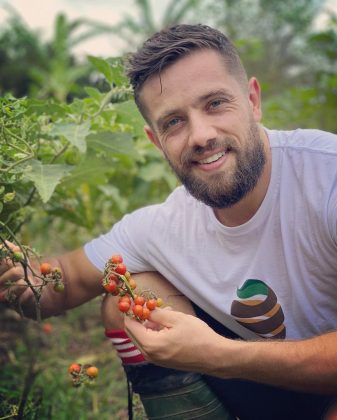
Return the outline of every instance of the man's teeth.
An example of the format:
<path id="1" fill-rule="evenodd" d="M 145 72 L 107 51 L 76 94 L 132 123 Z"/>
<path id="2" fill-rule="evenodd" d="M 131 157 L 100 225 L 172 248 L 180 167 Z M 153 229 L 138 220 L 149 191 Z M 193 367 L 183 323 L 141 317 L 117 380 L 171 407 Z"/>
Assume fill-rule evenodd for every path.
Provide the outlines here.
<path id="1" fill-rule="evenodd" d="M 201 164 L 206 164 L 211 163 L 218 160 L 219 159 L 224 155 L 224 152 L 219 152 L 205 159 L 199 161 L 198 163 Z"/>

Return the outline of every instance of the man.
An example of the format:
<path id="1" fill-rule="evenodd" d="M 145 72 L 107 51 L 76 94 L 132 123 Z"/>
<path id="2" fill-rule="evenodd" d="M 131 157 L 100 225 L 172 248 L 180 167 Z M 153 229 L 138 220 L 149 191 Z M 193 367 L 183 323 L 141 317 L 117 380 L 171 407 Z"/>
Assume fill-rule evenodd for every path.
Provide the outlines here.
<path id="1" fill-rule="evenodd" d="M 255 78 L 248 79 L 235 49 L 226 37 L 217 31 L 202 25 L 180 25 L 153 35 L 130 60 L 129 76 L 134 89 L 136 102 L 148 124 L 145 130 L 150 140 L 160 149 L 183 184 L 161 205 L 146 207 L 126 216 L 107 234 L 90 242 L 83 249 L 59 258 L 67 283 L 65 299 L 52 303 L 47 293 L 43 296 L 46 314 L 55 312 L 56 305 L 68 308 L 82 303 L 101 292 L 98 279 L 108 257 L 117 252 L 122 254 L 131 273 L 158 271 L 194 303 L 197 314 L 206 319 L 221 335 L 196 318 L 182 313 L 156 310 L 150 318 L 165 328 L 153 331 L 127 319 L 126 327 L 148 359 L 164 366 L 204 373 L 212 387 L 233 413 L 243 419 L 310 418 L 332 418 L 331 397 L 337 393 L 337 309 L 335 304 L 337 272 L 337 136 L 315 130 L 297 130 L 293 132 L 271 131 L 261 125 L 260 86 Z M 260 336 L 261 340 L 252 341 L 232 340 L 221 336 L 228 335 L 219 325 L 228 313 L 240 323 Z M 20 281 L 22 273 L 11 270 L 4 272 L 1 282 L 10 276 Z"/>

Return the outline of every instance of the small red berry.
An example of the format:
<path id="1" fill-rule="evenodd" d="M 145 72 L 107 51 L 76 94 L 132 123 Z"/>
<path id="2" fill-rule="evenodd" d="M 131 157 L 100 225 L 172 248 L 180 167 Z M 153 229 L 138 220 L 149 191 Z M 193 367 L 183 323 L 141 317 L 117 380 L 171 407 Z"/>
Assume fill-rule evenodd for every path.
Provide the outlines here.
<path id="1" fill-rule="evenodd" d="M 130 303 L 126 301 L 122 301 L 118 303 L 118 307 L 121 312 L 125 313 L 129 311 L 130 307 Z"/>
<path id="2" fill-rule="evenodd" d="M 51 273 L 52 269 L 51 265 L 48 263 L 42 263 L 40 266 L 40 271 L 42 275 L 47 275 Z"/>
<path id="3" fill-rule="evenodd" d="M 81 369 L 81 365 L 76 363 L 71 364 L 68 368 L 68 372 L 71 373 L 80 373 Z"/>
<path id="4" fill-rule="evenodd" d="M 143 320 L 149 319 L 150 317 L 151 312 L 150 309 L 146 308 L 148 307 L 143 307 L 143 310 L 141 318 Z"/>
<path id="5" fill-rule="evenodd" d="M 119 279 L 117 275 L 115 274 L 110 274 L 109 279 L 110 280 L 114 280 L 117 284 L 119 281 Z"/>
<path id="6" fill-rule="evenodd" d="M 44 323 L 43 322 L 42 329 L 45 334 L 49 334 L 52 333 L 53 329 L 53 325 L 50 323 L 46 323 L 48 322 Z"/>
<path id="7" fill-rule="evenodd" d="M 111 263 L 115 264 L 119 264 L 123 262 L 123 259 L 121 255 L 113 255 L 110 260 L 111 262 Z"/>
<path id="8" fill-rule="evenodd" d="M 138 304 L 137 304 L 133 306 L 132 310 L 135 316 L 140 317 L 138 318 L 142 318 L 143 314 L 143 306 Z"/>
<path id="9" fill-rule="evenodd" d="M 127 269 L 125 264 L 124 263 L 121 263 L 117 264 L 117 265 L 115 269 L 115 273 L 116 272 L 121 275 L 124 275 L 126 273 Z"/>
<path id="10" fill-rule="evenodd" d="M 143 306 L 145 303 L 145 298 L 142 296 L 135 296 L 134 301 L 135 305 L 139 305 Z"/>
<path id="11" fill-rule="evenodd" d="M 108 293 L 112 293 L 116 292 L 117 288 L 117 284 L 115 280 L 111 279 L 110 279 L 108 283 L 104 284 L 104 288 Z"/>
<path id="12" fill-rule="evenodd" d="M 91 366 L 86 369 L 86 373 L 90 378 L 94 378 L 98 376 L 98 372 L 99 372 L 97 367 L 93 366 Z"/>
<path id="13" fill-rule="evenodd" d="M 155 299 L 149 299 L 146 303 L 146 307 L 151 311 L 155 309 L 157 306 L 157 300 Z"/>
<path id="14" fill-rule="evenodd" d="M 124 295 L 119 298 L 119 302 L 125 301 L 129 303 L 131 303 L 131 299 L 130 296 L 126 295 Z"/>

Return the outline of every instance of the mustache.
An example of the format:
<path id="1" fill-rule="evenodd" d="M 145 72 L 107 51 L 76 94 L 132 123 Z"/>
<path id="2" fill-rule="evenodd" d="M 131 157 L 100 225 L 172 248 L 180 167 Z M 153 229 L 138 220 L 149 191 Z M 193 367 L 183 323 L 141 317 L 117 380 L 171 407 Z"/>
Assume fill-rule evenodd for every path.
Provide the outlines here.
<path id="1" fill-rule="evenodd" d="M 183 155 L 181 160 L 183 164 L 189 164 L 196 160 L 195 158 L 205 153 L 218 149 L 222 149 L 228 151 L 228 150 L 235 151 L 236 149 L 236 143 L 234 139 L 230 137 L 226 137 L 221 139 L 212 139 L 208 140 L 205 146 L 199 146 L 201 145 L 194 146 L 185 151 L 184 155 Z"/>

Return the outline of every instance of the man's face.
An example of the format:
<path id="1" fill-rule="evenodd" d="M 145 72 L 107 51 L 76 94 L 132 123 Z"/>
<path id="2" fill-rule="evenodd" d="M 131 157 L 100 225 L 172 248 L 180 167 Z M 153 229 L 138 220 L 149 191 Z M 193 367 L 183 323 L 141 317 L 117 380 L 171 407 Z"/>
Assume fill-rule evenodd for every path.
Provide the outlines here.
<path id="1" fill-rule="evenodd" d="M 247 86 L 240 85 L 238 81 L 228 73 L 222 57 L 216 51 L 204 49 L 194 52 L 165 69 L 160 76 L 156 75 L 146 81 L 140 93 L 140 99 L 145 107 L 151 127 L 146 128 L 147 136 L 160 148 L 180 180 L 194 197 L 215 208 L 227 208 L 237 203 L 254 188 L 262 172 L 265 161 L 264 149 L 257 124 L 261 117 L 259 87 L 256 79 L 251 79 Z"/>

